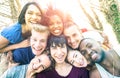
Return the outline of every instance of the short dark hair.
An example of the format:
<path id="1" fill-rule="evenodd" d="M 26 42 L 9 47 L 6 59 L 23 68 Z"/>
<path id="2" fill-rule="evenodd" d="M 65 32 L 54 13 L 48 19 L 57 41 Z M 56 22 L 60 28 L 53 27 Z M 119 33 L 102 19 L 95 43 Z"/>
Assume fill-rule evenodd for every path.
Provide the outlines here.
<path id="1" fill-rule="evenodd" d="M 66 44 L 66 40 L 64 36 L 65 35 L 55 36 L 51 35 L 48 40 L 48 47 L 53 46 L 53 42 L 55 45 L 56 46 L 57 46 L 61 45 Z"/>
<path id="2" fill-rule="evenodd" d="M 23 8 L 20 13 L 19 17 L 18 18 L 18 22 L 21 24 L 25 24 L 25 14 L 27 10 L 30 5 L 35 5 L 40 11 L 42 14 L 42 10 L 39 5 L 35 2 L 28 2 Z"/>

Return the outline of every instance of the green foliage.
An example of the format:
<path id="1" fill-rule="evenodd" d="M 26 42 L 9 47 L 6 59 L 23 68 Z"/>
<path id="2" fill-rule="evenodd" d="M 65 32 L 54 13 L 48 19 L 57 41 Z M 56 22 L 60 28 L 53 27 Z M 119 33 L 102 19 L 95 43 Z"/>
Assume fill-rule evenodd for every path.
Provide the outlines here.
<path id="1" fill-rule="evenodd" d="M 114 1 L 109 7 L 108 14 L 107 15 L 107 19 L 109 23 L 113 26 L 113 29 L 116 35 L 119 42 L 120 44 L 120 34 L 119 36 L 120 32 L 120 13 L 118 7 L 118 6 Z"/>

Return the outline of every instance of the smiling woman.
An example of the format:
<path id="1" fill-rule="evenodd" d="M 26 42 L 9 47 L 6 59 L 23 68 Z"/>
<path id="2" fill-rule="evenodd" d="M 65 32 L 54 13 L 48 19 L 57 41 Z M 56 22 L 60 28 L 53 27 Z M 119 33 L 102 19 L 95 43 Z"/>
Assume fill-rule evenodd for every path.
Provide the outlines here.
<path id="1" fill-rule="evenodd" d="M 18 18 L 18 22 L 14 24 L 13 25 L 6 28 L 1 31 L 0 36 L 0 53 L 3 52 L 7 52 L 11 50 L 13 50 L 19 48 L 27 47 L 31 44 L 29 44 L 29 40 L 28 38 L 30 37 L 31 33 L 32 24 L 30 23 L 39 23 L 41 20 L 42 11 L 38 4 L 35 2 L 28 2 L 28 3 L 24 5 L 23 9 L 22 9 L 20 14 Z M 8 61 L 4 61 L 4 62 L 6 65 Z M 4 71 L 5 70 L 1 68 L 0 71 Z M 6 58 L 1 58 L 1 60 L 3 60 Z M 3 55 L 7 57 L 6 54 L 3 54 Z M 5 65 L 1 64 L 0 65 L 4 65 L 3 66 Z M 1 61 L 0 63 L 2 63 Z"/>
<path id="2" fill-rule="evenodd" d="M 39 23 L 41 19 L 42 11 L 37 3 L 33 2 L 30 2 L 26 4 L 23 8 L 19 16 L 18 21 L 18 22 L 11 26 L 6 28 L 2 31 L 1 30 L 0 41 L 0 52 L 5 52 L 18 48 L 26 47 L 30 45 L 27 43 L 26 42 L 26 46 L 25 43 L 23 47 L 22 43 L 20 46 L 20 44 L 18 45 L 15 43 L 18 43 L 28 38 L 29 36 L 30 38 L 31 32 L 31 23 Z M 12 44 L 16 44 L 17 45 L 9 47 L 5 49 L 3 49 L 7 46 Z"/>

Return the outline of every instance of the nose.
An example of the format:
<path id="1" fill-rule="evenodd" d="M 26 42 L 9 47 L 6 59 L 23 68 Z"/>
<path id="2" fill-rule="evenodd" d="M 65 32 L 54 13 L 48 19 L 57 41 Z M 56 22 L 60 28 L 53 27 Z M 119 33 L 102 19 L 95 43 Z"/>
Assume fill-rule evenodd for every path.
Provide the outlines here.
<path id="1" fill-rule="evenodd" d="M 59 26 L 57 23 L 54 23 L 53 27 L 56 28 Z"/>
<path id="2" fill-rule="evenodd" d="M 71 43 L 72 43 L 76 40 L 71 37 L 70 39 Z"/>
<path id="3" fill-rule="evenodd" d="M 32 16 L 33 19 L 36 19 L 37 17 L 36 13 L 35 15 L 34 13 Z"/>
<path id="4" fill-rule="evenodd" d="M 39 47 L 41 45 L 39 41 L 38 40 L 35 44 L 36 47 Z"/>
<path id="5" fill-rule="evenodd" d="M 86 50 L 89 55 L 91 54 L 92 50 L 88 48 Z"/>
<path id="6" fill-rule="evenodd" d="M 58 47 L 57 46 L 56 54 L 57 56 L 61 55 L 62 52 L 60 48 Z"/>

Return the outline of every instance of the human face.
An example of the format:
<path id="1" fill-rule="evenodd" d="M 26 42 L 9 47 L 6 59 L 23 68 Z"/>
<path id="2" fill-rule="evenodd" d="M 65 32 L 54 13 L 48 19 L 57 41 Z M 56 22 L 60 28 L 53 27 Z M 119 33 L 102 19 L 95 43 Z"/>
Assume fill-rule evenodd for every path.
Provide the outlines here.
<path id="1" fill-rule="evenodd" d="M 29 4 L 27 11 L 26 9 L 25 18 L 26 24 L 27 26 L 31 26 L 31 23 L 39 23 L 41 20 L 41 14 L 42 16 L 41 12 L 35 5 L 31 4 L 30 6 Z"/>
<path id="2" fill-rule="evenodd" d="M 80 45 L 81 52 L 90 64 L 92 62 L 90 61 L 98 63 L 101 62 L 104 57 L 104 53 L 99 43 L 96 41 L 92 39 L 86 39 L 82 41 Z"/>
<path id="3" fill-rule="evenodd" d="M 49 29 L 52 34 L 56 36 L 58 36 L 62 34 L 63 30 L 63 23 L 60 17 L 56 15 L 54 15 L 50 17 L 49 25 Z"/>
<path id="4" fill-rule="evenodd" d="M 30 41 L 31 46 L 33 54 L 38 55 L 40 55 L 44 50 L 46 48 L 48 36 L 48 33 L 46 32 L 41 33 L 34 30 L 32 30 L 32 33 Z"/>
<path id="5" fill-rule="evenodd" d="M 32 69 L 37 71 L 38 72 L 42 71 L 49 67 L 51 63 L 50 59 L 49 58 L 46 54 L 42 54 L 38 56 L 36 56 L 36 57 L 32 59 L 30 64 Z"/>
<path id="6" fill-rule="evenodd" d="M 77 49 L 82 38 L 83 38 L 82 35 L 79 30 L 75 25 L 69 27 L 65 29 L 64 30 L 64 34 L 67 40 L 68 45 L 72 48 L 75 49 Z"/>
<path id="7" fill-rule="evenodd" d="M 87 65 L 87 61 L 83 55 L 78 51 L 77 50 L 73 50 L 68 52 L 68 57 L 67 58 L 69 63 L 70 63 L 76 67 L 86 67 Z"/>
<path id="8" fill-rule="evenodd" d="M 51 45 L 50 47 L 50 51 L 52 58 L 57 62 L 55 63 L 60 63 L 58 64 L 63 63 L 65 62 L 65 59 L 67 55 L 67 48 L 65 44 L 59 46 L 55 46 L 54 42 L 52 47 Z"/>

